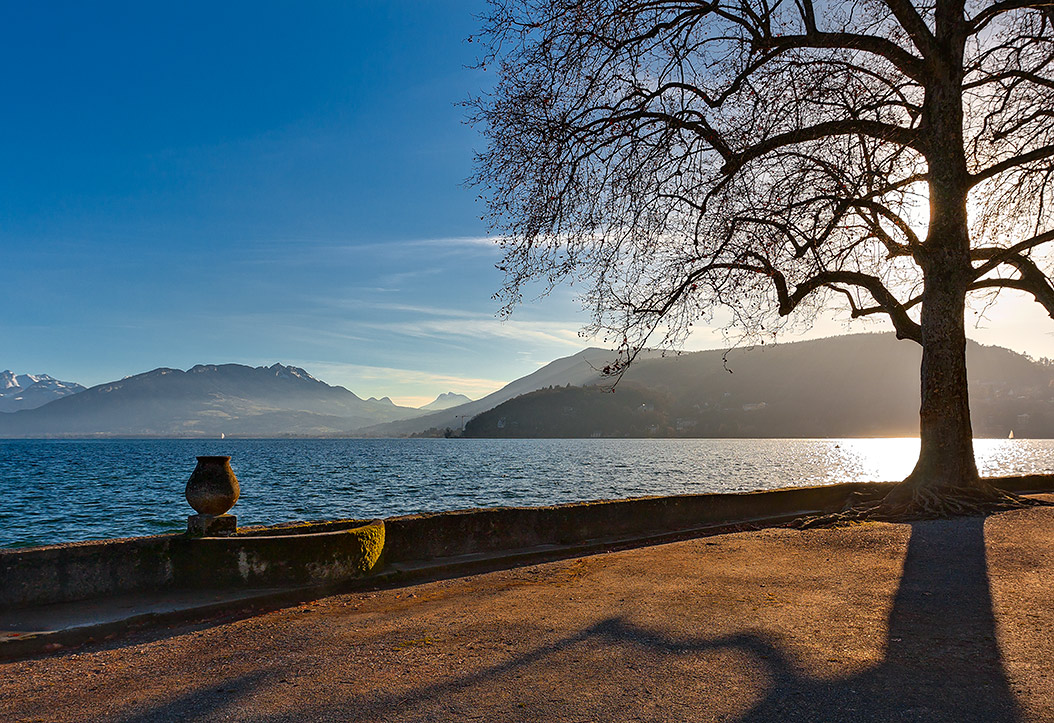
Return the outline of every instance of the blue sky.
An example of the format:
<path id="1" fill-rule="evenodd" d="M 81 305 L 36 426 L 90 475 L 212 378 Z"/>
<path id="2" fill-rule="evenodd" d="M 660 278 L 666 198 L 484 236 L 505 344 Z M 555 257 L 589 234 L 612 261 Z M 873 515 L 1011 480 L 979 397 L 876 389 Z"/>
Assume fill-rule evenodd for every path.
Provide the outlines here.
<path id="1" fill-rule="evenodd" d="M 0 2 L 0 169 L 0 369 L 52 375 L 90 385 L 163 366 L 186 368 L 197 363 L 295 364 L 363 396 L 388 396 L 415 406 L 451 389 L 476 398 L 588 343 L 576 333 L 585 321 L 569 289 L 520 308 L 509 322 L 498 321 L 492 294 L 502 281 L 473 190 L 464 187 L 479 140 L 457 102 L 487 87 L 489 75 L 470 68 L 476 47 L 467 42 L 482 2 L 200 2 Z M 973 337 L 1035 354 L 1054 356 L 1052 335 L 1035 331 L 1042 314 L 1000 306 L 990 312 L 991 323 Z M 720 336 L 703 330 L 691 347 L 719 346 Z M 841 332 L 842 325 L 822 323 L 813 336 Z"/>
<path id="2" fill-rule="evenodd" d="M 580 348 L 574 305 L 555 300 L 502 325 L 490 296 L 501 282 L 474 193 L 462 185 L 471 172 L 476 136 L 457 103 L 488 84 L 486 73 L 470 70 L 475 48 L 464 39 L 476 29 L 471 2 L 330 3 L 40 3 L 3 3 L 0 24 L 0 86 L 6 110 L 0 117 L 0 240 L 5 264 L 0 304 L 1 366 L 96 383 L 160 366 L 186 367 L 200 362 L 295 363 L 364 395 L 430 398 L 451 388 L 476 397 L 542 363 Z"/>

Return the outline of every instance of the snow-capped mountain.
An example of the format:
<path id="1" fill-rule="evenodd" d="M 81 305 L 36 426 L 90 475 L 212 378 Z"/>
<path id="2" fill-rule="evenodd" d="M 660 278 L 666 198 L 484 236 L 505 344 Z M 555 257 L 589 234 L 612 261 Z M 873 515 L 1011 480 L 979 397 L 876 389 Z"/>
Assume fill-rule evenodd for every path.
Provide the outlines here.
<path id="1" fill-rule="evenodd" d="M 77 383 L 58 380 L 46 374 L 15 374 L 8 369 L 0 373 L 0 412 L 9 412 L 26 409 L 33 409 L 60 398 L 83 391 L 85 387 Z"/>

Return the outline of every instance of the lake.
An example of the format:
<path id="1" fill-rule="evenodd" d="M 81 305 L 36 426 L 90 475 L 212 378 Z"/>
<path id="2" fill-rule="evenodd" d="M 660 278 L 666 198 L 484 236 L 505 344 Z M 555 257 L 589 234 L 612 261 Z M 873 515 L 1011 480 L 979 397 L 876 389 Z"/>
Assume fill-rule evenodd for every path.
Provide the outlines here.
<path id="1" fill-rule="evenodd" d="M 664 439 L 630 440 L 344 439 L 328 440 L 0 440 L 0 548 L 182 531 L 192 511 L 182 495 L 197 455 L 229 455 L 243 494 L 233 511 L 241 525 L 270 524 L 298 520 L 386 517 L 399 514 L 495 506 L 527 506 L 650 495 L 741 491 L 853 481 L 888 481 L 902 479 L 910 472 L 918 451 L 918 439 Z M 987 476 L 1054 472 L 1054 440 L 976 440 L 975 447 L 981 472 Z"/>

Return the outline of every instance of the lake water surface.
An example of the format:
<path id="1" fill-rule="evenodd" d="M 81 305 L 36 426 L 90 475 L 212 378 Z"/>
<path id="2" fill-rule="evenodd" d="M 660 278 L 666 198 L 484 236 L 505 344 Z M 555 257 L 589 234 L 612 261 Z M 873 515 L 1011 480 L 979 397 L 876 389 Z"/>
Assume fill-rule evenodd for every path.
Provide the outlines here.
<path id="1" fill-rule="evenodd" d="M 353 440 L 0 440 L 0 548 L 104 538 L 146 535 L 184 530 L 190 510 L 182 491 L 199 455 L 229 455 L 243 493 L 234 510 L 240 525 L 269 524 L 298 520 L 384 517 L 407 513 L 495 506 L 526 506 L 649 495 L 741 491 L 853 481 L 888 481 L 902 479 L 910 472 L 918 452 L 918 439 L 787 439 L 533 440 L 427 439 Z M 984 476 L 1054 472 L 1054 440 L 976 440 L 978 463 Z"/>

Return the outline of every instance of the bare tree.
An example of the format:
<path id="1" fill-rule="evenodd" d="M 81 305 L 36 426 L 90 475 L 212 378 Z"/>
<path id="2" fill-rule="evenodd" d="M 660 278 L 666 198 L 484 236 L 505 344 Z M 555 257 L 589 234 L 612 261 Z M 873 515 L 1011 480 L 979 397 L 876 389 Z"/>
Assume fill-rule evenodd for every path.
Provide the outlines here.
<path id="1" fill-rule="evenodd" d="M 495 91 L 471 103 L 488 142 L 474 179 L 489 203 L 491 227 L 503 238 L 506 310 L 516 305 L 529 282 L 584 282 L 595 329 L 616 334 L 628 361 L 644 345 L 681 342 L 694 321 L 712 319 L 715 308 L 731 309 L 735 326 L 755 334 L 775 328 L 783 317 L 810 319 L 832 303 L 846 304 L 853 317 L 886 315 L 900 337 L 922 345 L 919 461 L 911 475 L 886 499 L 883 510 L 943 512 L 1007 499 L 981 481 L 974 461 L 965 360 L 965 307 L 970 296 L 986 301 L 1005 288 L 1028 293 L 1054 317 L 1054 295 L 1042 246 L 1054 236 L 1054 0 L 848 0 L 840 3 L 803 0 L 493 0 L 480 37 L 486 49 L 481 63 L 498 69 Z"/>

